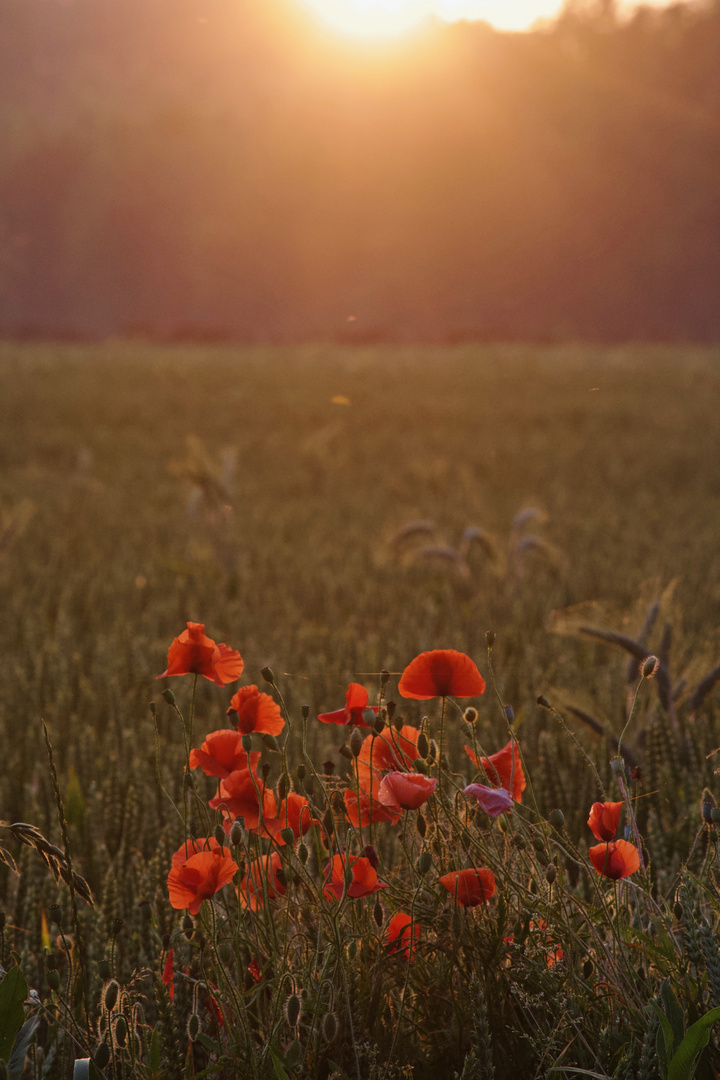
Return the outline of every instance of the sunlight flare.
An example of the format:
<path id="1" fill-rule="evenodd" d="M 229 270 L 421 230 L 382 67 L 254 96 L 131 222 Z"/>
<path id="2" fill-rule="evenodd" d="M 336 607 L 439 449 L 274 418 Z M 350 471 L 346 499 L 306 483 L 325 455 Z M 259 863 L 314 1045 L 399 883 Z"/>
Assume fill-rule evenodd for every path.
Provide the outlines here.
<path id="1" fill-rule="evenodd" d="M 300 0 L 303 4 L 317 15 L 322 21 L 343 34 L 360 37 L 391 37 L 412 31 L 433 17 L 450 22 L 464 19 L 487 21 L 498 29 L 513 30 L 525 30 L 539 19 L 555 16 L 561 6 L 560 0 Z"/>

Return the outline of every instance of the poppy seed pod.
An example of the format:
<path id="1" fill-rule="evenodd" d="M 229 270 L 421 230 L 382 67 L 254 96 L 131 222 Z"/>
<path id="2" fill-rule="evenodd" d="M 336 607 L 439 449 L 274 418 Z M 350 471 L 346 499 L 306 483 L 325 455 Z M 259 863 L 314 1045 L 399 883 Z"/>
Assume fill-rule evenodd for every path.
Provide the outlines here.
<path id="1" fill-rule="evenodd" d="M 306 704 L 301 706 L 301 714 L 303 719 L 308 719 L 310 712 L 310 706 Z"/>
<path id="2" fill-rule="evenodd" d="M 333 776 L 335 768 L 335 763 L 329 759 L 322 763 L 323 773 L 326 776 Z"/>
<path id="3" fill-rule="evenodd" d="M 62 929 L 62 907 L 58 904 L 52 904 L 49 909 L 49 914 L 57 926 Z"/>
<path id="4" fill-rule="evenodd" d="M 389 680 L 390 676 L 390 672 L 386 669 L 382 669 L 381 672 L 380 682 L 382 689 L 386 686 Z"/>
<path id="5" fill-rule="evenodd" d="M 260 673 L 263 679 L 270 684 L 274 686 L 275 682 L 274 673 L 270 667 L 266 666 L 261 669 Z"/>

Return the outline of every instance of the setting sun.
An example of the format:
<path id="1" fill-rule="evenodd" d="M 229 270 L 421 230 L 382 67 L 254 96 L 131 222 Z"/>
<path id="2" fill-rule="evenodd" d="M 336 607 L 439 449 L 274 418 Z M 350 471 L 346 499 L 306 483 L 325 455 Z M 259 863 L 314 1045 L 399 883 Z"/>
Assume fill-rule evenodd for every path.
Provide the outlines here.
<path id="1" fill-rule="evenodd" d="M 344 34 L 365 37 L 391 37 L 411 31 L 433 17 L 446 21 L 471 20 L 485 20 L 498 29 L 511 30 L 525 30 L 537 20 L 554 16 L 561 6 L 561 0 L 300 0 L 304 5 L 320 17 L 325 23 Z"/>

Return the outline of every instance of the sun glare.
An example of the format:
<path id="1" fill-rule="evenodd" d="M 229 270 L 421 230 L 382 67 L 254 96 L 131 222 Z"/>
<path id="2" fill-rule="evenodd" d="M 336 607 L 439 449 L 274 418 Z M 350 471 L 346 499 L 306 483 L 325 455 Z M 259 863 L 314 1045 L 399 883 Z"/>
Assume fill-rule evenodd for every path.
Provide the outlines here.
<path id="1" fill-rule="evenodd" d="M 463 19 L 472 20 L 485 20 L 498 29 L 511 30 L 526 30 L 539 19 L 555 16 L 561 6 L 562 0 L 300 0 L 303 4 L 317 15 L 325 23 L 345 35 L 372 38 L 393 37 L 412 31 L 433 17 L 449 22 Z"/>

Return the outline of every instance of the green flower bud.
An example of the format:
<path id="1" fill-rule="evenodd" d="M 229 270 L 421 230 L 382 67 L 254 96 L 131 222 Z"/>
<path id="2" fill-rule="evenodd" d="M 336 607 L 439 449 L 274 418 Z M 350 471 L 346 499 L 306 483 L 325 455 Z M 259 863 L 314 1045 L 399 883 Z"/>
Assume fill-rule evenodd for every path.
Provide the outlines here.
<path id="1" fill-rule="evenodd" d="M 241 744 L 243 751 L 247 754 L 251 753 L 252 749 L 252 736 L 249 734 L 244 734 L 241 740 Z"/>
<path id="2" fill-rule="evenodd" d="M 272 669 L 267 666 L 261 669 L 260 673 L 263 679 L 269 684 L 274 685 L 275 683 L 275 678 Z"/>
<path id="3" fill-rule="evenodd" d="M 432 857 L 429 851 L 425 851 L 420 854 L 416 864 L 419 875 L 425 875 L 431 867 L 432 863 Z"/>
<path id="4" fill-rule="evenodd" d="M 57 970 L 51 970 L 47 972 L 47 982 L 49 987 L 56 993 L 60 991 L 60 976 Z"/>

